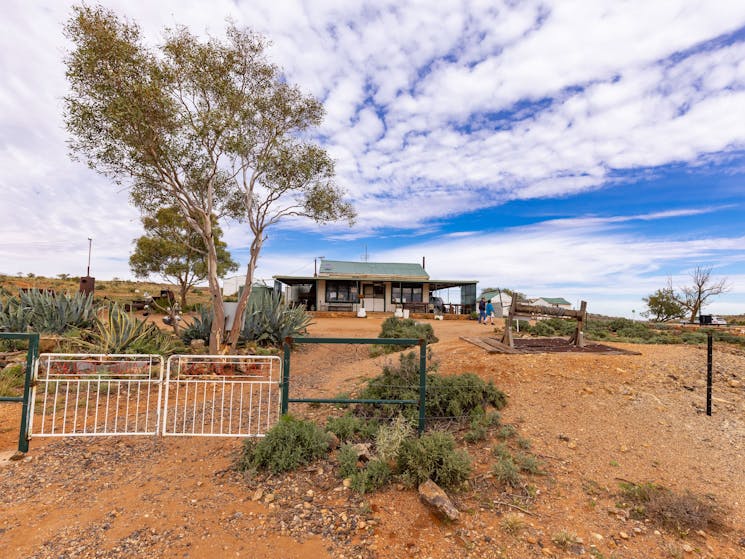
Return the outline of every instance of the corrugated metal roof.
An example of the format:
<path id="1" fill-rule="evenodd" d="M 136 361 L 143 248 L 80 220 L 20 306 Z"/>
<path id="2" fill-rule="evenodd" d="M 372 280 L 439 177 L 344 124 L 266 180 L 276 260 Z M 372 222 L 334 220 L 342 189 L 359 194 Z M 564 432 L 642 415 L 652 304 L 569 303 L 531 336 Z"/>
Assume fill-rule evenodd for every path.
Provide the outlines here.
<path id="1" fill-rule="evenodd" d="M 319 277 L 336 276 L 377 276 L 393 278 L 429 279 L 429 276 L 420 264 L 398 263 L 360 262 L 334 261 L 332 260 L 322 260 L 319 269 Z"/>
<path id="2" fill-rule="evenodd" d="M 542 299 L 547 302 L 554 305 L 571 305 L 571 303 L 563 298 L 558 298 L 540 297 L 540 299 Z"/>

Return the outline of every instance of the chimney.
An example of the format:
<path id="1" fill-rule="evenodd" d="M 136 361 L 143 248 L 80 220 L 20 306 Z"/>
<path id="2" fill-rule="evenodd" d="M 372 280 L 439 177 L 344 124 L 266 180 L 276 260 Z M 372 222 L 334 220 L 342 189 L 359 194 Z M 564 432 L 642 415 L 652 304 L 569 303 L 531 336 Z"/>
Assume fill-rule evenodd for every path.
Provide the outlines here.
<path id="1" fill-rule="evenodd" d="M 422 259 L 422 268 L 426 270 L 425 261 L 425 256 L 423 256 Z"/>

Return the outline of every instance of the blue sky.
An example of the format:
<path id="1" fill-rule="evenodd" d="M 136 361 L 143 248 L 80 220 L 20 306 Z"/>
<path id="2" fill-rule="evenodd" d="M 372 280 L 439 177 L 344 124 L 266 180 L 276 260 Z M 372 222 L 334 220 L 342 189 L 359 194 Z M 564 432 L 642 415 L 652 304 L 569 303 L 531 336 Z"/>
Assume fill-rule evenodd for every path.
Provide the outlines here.
<path id="1" fill-rule="evenodd" d="M 641 299 L 671 279 L 682 286 L 695 265 L 712 266 L 715 277 L 727 276 L 732 290 L 707 307 L 715 313 L 745 313 L 745 3 L 729 1 L 671 1 L 440 2 L 246 1 L 118 1 L 102 3 L 139 23 L 150 45 L 161 41 L 162 28 L 182 24 L 199 34 L 221 35 L 228 17 L 271 38 L 269 57 L 283 68 L 288 79 L 325 102 L 326 117 L 316 136 L 336 161 L 337 175 L 360 215 L 354 228 L 292 221 L 272 230 L 260 261 L 259 276 L 313 273 L 313 257 L 358 261 L 367 250 L 370 260 L 420 262 L 425 255 L 430 275 L 442 279 L 476 279 L 480 285 L 509 287 L 534 295 L 588 300 L 590 311 L 629 316 L 644 309 Z M 0 243 L 1 273 L 80 274 L 85 271 L 89 235 L 94 238 L 92 272 L 100 279 L 130 276 L 127 263 L 133 239 L 140 235 L 139 214 L 127 203 L 127 193 L 67 156 L 61 103 L 66 91 L 62 58 L 69 47 L 61 33 L 72 3 L 10 0 L 2 24 L 0 65 L 4 78 L 0 98 L 0 183 L 4 196 Z M 235 257 L 245 263 L 248 235 L 240 225 L 225 223 L 226 238 Z"/>

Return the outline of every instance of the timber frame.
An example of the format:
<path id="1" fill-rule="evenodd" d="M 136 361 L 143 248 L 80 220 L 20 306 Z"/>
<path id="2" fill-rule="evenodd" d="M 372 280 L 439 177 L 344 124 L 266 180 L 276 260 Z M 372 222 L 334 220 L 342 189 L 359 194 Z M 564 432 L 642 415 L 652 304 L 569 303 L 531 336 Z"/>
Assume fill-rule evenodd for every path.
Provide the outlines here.
<path id="1" fill-rule="evenodd" d="M 563 309 L 559 307 L 539 306 L 518 302 L 516 298 L 513 298 L 509 313 L 506 319 L 504 333 L 501 342 L 511 348 L 515 348 L 512 332 L 513 320 L 520 318 L 527 318 L 527 319 L 539 317 L 562 318 L 570 318 L 577 321 L 575 331 L 569 341 L 574 345 L 578 347 L 584 347 L 584 327 L 586 323 L 587 315 L 586 308 L 587 304 L 586 301 L 581 301 L 580 310 Z"/>

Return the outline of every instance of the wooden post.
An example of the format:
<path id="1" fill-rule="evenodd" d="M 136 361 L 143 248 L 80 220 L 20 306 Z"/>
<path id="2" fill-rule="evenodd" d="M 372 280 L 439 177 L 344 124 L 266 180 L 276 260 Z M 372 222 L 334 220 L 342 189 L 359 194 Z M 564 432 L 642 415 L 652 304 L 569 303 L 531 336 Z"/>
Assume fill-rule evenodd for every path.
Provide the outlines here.
<path id="1" fill-rule="evenodd" d="M 586 308 L 587 304 L 586 301 L 581 301 L 580 309 L 576 316 L 577 323 L 575 331 L 569 342 L 578 347 L 585 347 L 584 338 L 584 329 L 586 321 Z"/>
<path id="2" fill-rule="evenodd" d="M 510 348 L 514 348 L 514 342 L 512 334 L 512 320 L 516 313 L 517 303 L 516 297 L 513 297 L 508 315 L 505 320 L 505 326 L 503 335 L 501 343 L 508 345 Z"/>

